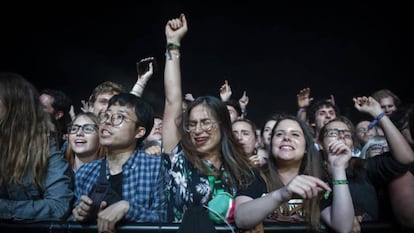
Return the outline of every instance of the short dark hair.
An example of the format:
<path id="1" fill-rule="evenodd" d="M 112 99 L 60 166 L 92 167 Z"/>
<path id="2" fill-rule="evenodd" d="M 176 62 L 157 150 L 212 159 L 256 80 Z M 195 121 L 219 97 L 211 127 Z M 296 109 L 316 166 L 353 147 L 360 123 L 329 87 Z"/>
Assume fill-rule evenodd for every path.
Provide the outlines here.
<path id="1" fill-rule="evenodd" d="M 340 113 L 339 108 L 334 104 L 328 100 L 324 99 L 322 99 L 312 103 L 309 108 L 307 116 L 308 120 L 310 124 L 315 123 L 315 113 L 320 109 L 323 107 L 330 107 L 334 109 L 336 115 L 339 115 Z"/>
<path id="2" fill-rule="evenodd" d="M 146 131 L 143 137 L 138 140 L 138 143 L 140 143 L 149 135 L 154 123 L 154 111 L 152 106 L 146 101 L 140 97 L 129 93 L 121 93 L 116 95 L 115 95 L 109 100 L 108 104 L 108 108 L 113 105 L 118 104 L 121 106 L 126 106 L 134 109 L 136 115 L 138 120 L 135 126 L 140 126 L 145 127 Z"/>
<path id="3" fill-rule="evenodd" d="M 56 111 L 63 111 L 65 115 L 69 115 L 70 107 L 71 109 L 72 102 L 71 98 L 64 92 L 62 90 L 52 89 L 43 89 L 40 94 L 46 94 L 52 96 L 54 99 L 52 106 L 55 110 Z"/>

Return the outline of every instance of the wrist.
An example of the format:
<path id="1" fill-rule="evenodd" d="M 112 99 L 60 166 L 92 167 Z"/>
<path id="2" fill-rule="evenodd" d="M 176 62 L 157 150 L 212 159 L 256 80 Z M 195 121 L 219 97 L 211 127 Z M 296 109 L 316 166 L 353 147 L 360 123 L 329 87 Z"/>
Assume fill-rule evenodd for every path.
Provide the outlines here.
<path id="1" fill-rule="evenodd" d="M 165 55 L 168 60 L 172 60 L 174 58 L 179 59 L 181 56 L 180 52 L 178 51 L 180 50 L 167 50 L 165 54 Z"/>
<path id="2" fill-rule="evenodd" d="M 273 194 L 273 198 L 282 203 L 285 202 L 289 201 L 291 199 L 292 195 L 289 191 L 287 187 L 284 187 L 278 191 L 271 193 Z"/>
<path id="3" fill-rule="evenodd" d="M 176 59 L 180 58 L 180 54 L 179 49 L 181 46 L 182 45 L 178 42 L 171 41 L 167 41 L 166 47 L 166 51 L 165 55 L 168 60 L 172 60 L 172 58 L 176 58 Z"/>
<path id="4" fill-rule="evenodd" d="M 306 112 L 306 108 L 299 108 L 298 111 L 298 113 Z"/>
<path id="5" fill-rule="evenodd" d="M 334 179 L 336 180 L 332 180 L 332 185 L 346 185 L 348 184 L 348 180 L 344 179 Z"/>
<path id="6" fill-rule="evenodd" d="M 378 124 L 381 119 L 386 115 L 384 114 L 386 113 L 382 112 L 381 113 L 377 115 L 375 119 L 368 125 L 368 130 L 372 128 Z"/>
<path id="7" fill-rule="evenodd" d="M 146 86 L 146 82 L 141 79 L 137 80 L 137 82 L 135 84 L 135 86 L 145 87 Z"/>
<path id="8" fill-rule="evenodd" d="M 167 50 L 172 49 L 177 49 L 181 47 L 181 46 L 180 42 L 174 41 L 167 41 L 166 46 L 166 48 Z"/>
<path id="9" fill-rule="evenodd" d="M 375 119 L 379 121 L 380 120 L 385 116 L 385 112 L 382 112 L 378 114 Z"/>

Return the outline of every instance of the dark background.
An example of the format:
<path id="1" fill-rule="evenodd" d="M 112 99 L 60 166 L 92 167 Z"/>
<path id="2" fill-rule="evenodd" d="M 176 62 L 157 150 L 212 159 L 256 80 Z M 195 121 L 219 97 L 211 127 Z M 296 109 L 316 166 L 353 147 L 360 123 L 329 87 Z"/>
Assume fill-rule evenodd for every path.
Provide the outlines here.
<path id="1" fill-rule="evenodd" d="M 182 72 L 184 93 L 192 93 L 195 97 L 208 94 L 218 96 L 220 87 L 227 79 L 232 88 L 234 98 L 239 99 L 245 89 L 249 97 L 248 114 L 260 127 L 268 114 L 278 111 L 296 113 L 296 95 L 303 87 L 310 87 L 312 96 L 316 99 L 329 97 L 332 93 L 342 112 L 354 119 L 360 118 L 353 108 L 352 96 L 368 95 L 381 88 L 387 88 L 393 91 L 406 103 L 414 103 L 411 85 L 412 80 L 410 47 L 412 43 L 412 18 L 408 1 L 365 2 L 339 1 L 324 2 L 312 1 L 249 1 L 245 3 L 222 1 L 175 1 L 95 2 L 67 2 L 58 1 L 50 3 L 30 3 L 18 2 L 1 4 L 1 23 L 0 70 L 18 72 L 34 83 L 39 89 L 52 88 L 64 90 L 72 99 L 78 112 L 80 108 L 80 100 L 87 99 L 94 87 L 105 80 L 111 80 L 122 84 L 129 90 L 136 81 L 136 61 L 148 56 L 155 56 L 158 62 L 158 70 L 145 89 L 144 97 L 152 103 L 158 112 L 162 111 L 164 94 L 163 75 L 165 44 L 164 27 L 168 19 L 178 17 L 181 12 L 186 14 L 190 30 L 182 42 Z"/>

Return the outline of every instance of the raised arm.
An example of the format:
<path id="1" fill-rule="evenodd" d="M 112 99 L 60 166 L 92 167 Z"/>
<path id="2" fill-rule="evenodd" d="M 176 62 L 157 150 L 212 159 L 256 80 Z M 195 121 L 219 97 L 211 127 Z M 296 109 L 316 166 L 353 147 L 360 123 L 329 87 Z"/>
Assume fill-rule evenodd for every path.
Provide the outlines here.
<path id="1" fill-rule="evenodd" d="M 349 188 L 345 170 L 349 161 L 352 156 L 351 148 L 346 145 L 343 140 L 334 140 L 329 143 L 327 151 L 329 151 L 328 160 L 330 172 L 332 176 L 333 192 L 332 201 L 331 205 L 323 209 L 321 213 L 321 217 L 326 224 L 336 232 L 351 232 L 354 218 L 354 211 L 351 194 Z"/>
<path id="2" fill-rule="evenodd" d="M 406 164 L 414 162 L 414 153 L 412 149 L 407 141 L 398 129 L 383 111 L 379 103 L 373 98 L 363 96 L 365 97 L 359 97 L 353 98 L 354 106 L 358 111 L 370 114 L 375 120 L 370 124 L 379 124 L 383 130 L 388 144 L 390 148 L 392 156 L 401 163 Z"/>
<path id="3" fill-rule="evenodd" d="M 184 14 L 181 14 L 179 18 L 172 19 L 168 21 L 165 27 L 165 33 L 167 46 L 166 53 L 164 76 L 165 100 L 165 104 L 163 118 L 163 128 L 162 133 L 163 143 L 163 149 L 165 153 L 170 153 L 177 144 L 181 138 L 180 131 L 177 127 L 178 126 L 177 121 L 181 120 L 182 112 L 182 90 L 181 83 L 180 60 L 180 52 L 181 40 L 188 31 L 187 22 Z"/>

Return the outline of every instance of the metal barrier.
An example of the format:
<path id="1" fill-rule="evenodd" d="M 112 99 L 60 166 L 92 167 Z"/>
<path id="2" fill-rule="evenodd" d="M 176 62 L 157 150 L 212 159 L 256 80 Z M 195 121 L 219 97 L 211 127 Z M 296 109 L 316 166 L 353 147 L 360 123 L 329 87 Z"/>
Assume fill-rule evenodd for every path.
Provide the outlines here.
<path id="1" fill-rule="evenodd" d="M 82 224 L 75 222 L 47 222 L 25 223 L 19 223 L 1 222 L 0 220 L 0 232 L 9 233 L 19 232 L 30 233 L 72 233 L 83 232 L 81 233 L 90 232 L 97 233 L 97 226 L 92 224 Z M 177 232 L 180 224 L 159 224 L 137 223 L 128 223 L 117 228 L 117 233 L 137 233 L 149 232 L 158 233 Z M 274 233 L 310 232 L 309 228 L 306 224 L 288 223 L 278 223 L 276 224 L 265 224 L 264 227 L 265 232 Z M 391 223 L 381 222 L 366 222 L 361 224 L 361 233 L 382 233 L 399 232 L 399 227 Z M 239 232 L 234 225 L 232 229 L 226 225 L 216 225 L 216 229 L 218 233 L 231 232 Z M 332 232 L 324 227 L 321 228 L 322 232 Z"/>

